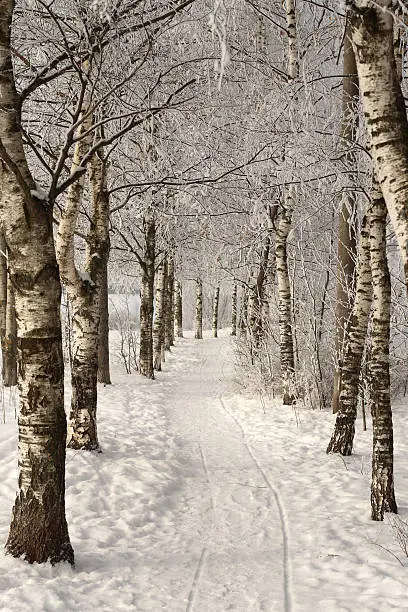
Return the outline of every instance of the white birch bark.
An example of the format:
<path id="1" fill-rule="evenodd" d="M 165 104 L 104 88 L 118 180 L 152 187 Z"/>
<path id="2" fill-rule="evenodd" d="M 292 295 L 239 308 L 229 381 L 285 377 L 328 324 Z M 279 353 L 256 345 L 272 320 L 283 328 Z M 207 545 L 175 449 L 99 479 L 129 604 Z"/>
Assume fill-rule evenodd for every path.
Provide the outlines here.
<path id="1" fill-rule="evenodd" d="M 17 385 L 17 325 L 15 307 L 14 290 L 7 271 L 7 248 L 4 234 L 0 234 L 0 260 L 1 264 L 0 269 L 0 334 L 2 354 L 2 382 L 5 387 L 11 387 Z"/>
<path id="2" fill-rule="evenodd" d="M 387 207 L 380 191 L 373 203 L 371 215 L 370 251 L 373 291 L 372 339 L 369 370 L 371 409 L 373 424 L 373 443 L 371 497 L 371 513 L 372 519 L 382 521 L 386 512 L 397 513 L 397 505 L 395 500 L 393 468 L 393 432 L 392 413 L 390 397 L 390 382 L 389 355 L 390 333 L 391 283 L 387 259 L 386 244 L 386 229 Z"/>
<path id="3" fill-rule="evenodd" d="M 295 401 L 295 371 L 294 350 L 292 328 L 292 299 L 287 257 L 287 240 L 291 227 L 295 193 L 293 186 L 289 186 L 285 192 L 284 202 L 279 213 L 277 224 L 275 256 L 276 260 L 276 273 L 278 284 L 278 300 L 279 316 L 281 373 L 283 405 L 292 405 Z M 285 0 L 286 19 L 288 34 L 288 74 L 291 80 L 298 78 L 299 72 L 299 59 L 296 18 L 296 5 L 295 0 Z"/>
<path id="4" fill-rule="evenodd" d="M 202 322 L 203 317 L 202 306 L 202 282 L 200 279 L 196 279 L 196 299 L 195 322 L 195 339 L 203 339 Z"/>
<path id="5" fill-rule="evenodd" d="M 284 405 L 292 405 L 295 400 L 295 368 L 294 351 L 292 327 L 292 301 L 290 280 L 287 257 L 287 240 L 291 227 L 291 223 L 293 208 L 292 194 L 288 193 L 285 199 L 285 206 L 282 206 L 278 216 L 275 249 L 276 271 L 278 290 L 278 299 L 279 321 L 281 375 L 283 402 Z"/>
<path id="6" fill-rule="evenodd" d="M 392 0 L 379 0 L 375 2 L 368 0 L 359 0 L 349 5 L 349 14 L 352 27 L 352 40 L 355 53 L 364 113 L 371 142 L 371 148 L 377 175 L 398 242 L 404 265 L 406 282 L 408 288 L 408 125 L 405 106 L 394 56 Z"/>
<path id="7" fill-rule="evenodd" d="M 175 279 L 174 302 L 174 332 L 176 337 L 183 337 L 183 316 L 182 293 L 182 285 L 180 281 L 176 280 Z"/>
<path id="8" fill-rule="evenodd" d="M 32 192 L 36 187 L 26 161 L 21 130 L 20 101 L 15 88 L 10 47 L 10 33 L 14 4 L 13 0 L 4 0 L 1 5 L 0 18 L 0 72 L 1 76 L 0 99 L 0 208 L 1 222 L 9 252 L 9 273 L 15 292 L 19 370 L 19 472 L 18 489 L 6 549 L 12 556 L 21 556 L 30 563 L 74 561 L 65 515 L 65 460 L 66 420 L 64 408 L 63 363 L 60 312 L 61 290 L 53 240 L 52 206 L 33 197 Z"/>
<path id="9" fill-rule="evenodd" d="M 101 276 L 103 269 L 103 263 L 109 250 L 109 200 L 106 185 L 106 170 L 101 151 L 90 160 L 89 173 L 91 189 L 91 225 L 88 238 L 84 275 L 76 269 L 74 255 L 74 236 L 79 208 L 83 197 L 84 185 L 84 174 L 77 182 L 72 184 L 67 195 L 67 199 L 59 224 L 56 245 L 61 278 L 66 288 L 72 308 L 73 344 L 71 370 L 72 389 L 71 408 L 68 435 L 68 446 L 75 449 L 88 450 L 100 450 L 97 433 L 97 422 L 96 418 L 97 402 L 98 340 L 100 310 L 99 301 Z M 75 148 L 72 172 L 78 167 L 91 145 L 90 138 L 81 138 Z M 79 136 L 91 127 L 92 117 L 88 116 L 82 123 L 79 132 Z M 86 114 L 87 107 L 85 103 L 84 108 Z"/>
<path id="10" fill-rule="evenodd" d="M 174 261 L 172 257 L 167 257 L 166 293 L 165 308 L 164 314 L 165 322 L 165 349 L 169 351 L 174 344 Z"/>
<path id="11" fill-rule="evenodd" d="M 163 267 L 164 265 L 164 282 L 162 296 L 162 314 L 161 337 L 160 345 L 161 353 L 161 363 L 165 363 L 166 359 L 166 342 L 165 344 L 166 336 L 166 320 L 168 305 L 167 306 L 168 294 L 168 260 L 167 255 L 164 258 Z"/>
<path id="12" fill-rule="evenodd" d="M 155 252 L 156 230 L 155 220 L 153 215 L 146 216 L 143 222 L 144 228 L 145 242 L 144 255 L 142 269 L 142 277 L 140 311 L 140 340 L 139 367 L 140 373 L 150 379 L 154 379 L 153 332 L 153 312 L 154 290 L 155 264 Z"/>
<path id="13" fill-rule="evenodd" d="M 157 279 L 155 303 L 155 311 L 153 333 L 154 370 L 161 371 L 162 353 L 162 345 L 164 345 L 164 320 L 163 322 L 166 278 L 165 262 L 164 261 L 160 263 L 157 272 Z"/>
<path id="14" fill-rule="evenodd" d="M 3 355 L 4 363 L 4 374 L 3 383 L 5 387 L 11 387 L 17 385 L 17 325 L 15 303 L 15 291 L 12 282 L 7 274 L 7 298 L 6 311 L 5 350 Z"/>
<path id="15" fill-rule="evenodd" d="M 284 4 L 285 6 L 287 30 L 288 32 L 288 74 L 291 79 L 297 79 L 299 72 L 299 61 L 298 42 L 296 16 L 296 0 L 285 0 Z"/>
<path id="16" fill-rule="evenodd" d="M 212 323 L 212 334 L 214 338 L 218 338 L 218 319 L 219 305 L 220 287 L 218 286 L 215 290 L 213 300 Z"/>
<path id="17" fill-rule="evenodd" d="M 342 203 L 339 218 L 338 243 L 338 252 L 336 310 L 336 333 L 335 338 L 336 366 L 334 376 L 332 406 L 334 414 L 338 410 L 341 374 L 339 364 L 343 361 L 343 357 L 346 340 L 346 332 L 351 314 L 355 281 L 355 272 L 357 253 L 356 228 L 356 208 L 357 204 L 355 195 L 348 189 L 342 196 Z M 351 42 L 351 32 L 349 19 L 347 20 L 344 39 L 343 72 L 343 90 L 341 131 L 342 147 L 351 148 L 356 138 L 356 129 L 358 125 L 358 110 L 359 92 L 357 71 L 354 53 Z M 356 163 L 355 154 L 347 153 L 343 158 L 348 167 L 354 167 Z"/>
<path id="18" fill-rule="evenodd" d="M 327 449 L 327 453 L 338 453 L 345 456 L 352 454 L 355 429 L 355 423 L 357 414 L 358 388 L 361 365 L 365 344 L 369 317 L 372 300 L 372 280 L 370 256 L 370 235 L 371 209 L 363 219 L 359 249 L 355 298 L 351 316 L 343 363 L 341 365 L 341 371 L 339 405 L 334 430 Z"/>

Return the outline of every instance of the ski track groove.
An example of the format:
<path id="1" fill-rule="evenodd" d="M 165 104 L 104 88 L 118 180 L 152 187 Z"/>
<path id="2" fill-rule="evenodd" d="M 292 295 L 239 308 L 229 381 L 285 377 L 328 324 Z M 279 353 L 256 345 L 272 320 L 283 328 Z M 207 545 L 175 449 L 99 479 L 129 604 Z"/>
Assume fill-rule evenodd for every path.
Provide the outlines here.
<path id="1" fill-rule="evenodd" d="M 213 512 L 215 508 L 215 506 L 214 497 L 212 491 L 213 491 L 213 487 L 209 473 L 207 462 L 203 451 L 202 448 L 201 444 L 199 444 L 199 450 L 202 462 L 205 475 L 209 487 L 210 495 L 210 508 Z"/>
<path id="2" fill-rule="evenodd" d="M 221 394 L 219 394 L 218 399 L 223 409 L 228 416 L 236 425 L 239 429 L 241 433 L 243 443 L 249 455 L 253 461 L 267 486 L 273 495 L 278 509 L 282 529 L 283 549 L 284 594 L 284 606 L 285 612 L 293 612 L 291 585 L 290 558 L 289 555 L 289 542 L 287 522 L 282 501 L 279 494 L 278 490 L 273 486 L 255 455 L 248 441 L 243 427 L 238 419 L 227 408 Z"/>
<path id="3" fill-rule="evenodd" d="M 203 547 L 193 580 L 188 598 L 188 602 L 186 612 L 192 612 L 202 573 L 205 564 L 207 553 L 207 548 Z M 210 509 L 212 513 L 215 508 L 214 498 L 212 493 L 213 487 L 210 477 L 207 462 L 200 443 L 198 446 L 205 476 L 209 487 L 210 495 Z M 212 520 L 211 525 L 212 527 Z"/>
<path id="4" fill-rule="evenodd" d="M 207 548 L 203 547 L 200 557 L 193 580 L 192 584 L 188 598 L 187 609 L 186 607 L 186 612 L 192 612 L 200 580 L 203 568 L 207 554 Z"/>

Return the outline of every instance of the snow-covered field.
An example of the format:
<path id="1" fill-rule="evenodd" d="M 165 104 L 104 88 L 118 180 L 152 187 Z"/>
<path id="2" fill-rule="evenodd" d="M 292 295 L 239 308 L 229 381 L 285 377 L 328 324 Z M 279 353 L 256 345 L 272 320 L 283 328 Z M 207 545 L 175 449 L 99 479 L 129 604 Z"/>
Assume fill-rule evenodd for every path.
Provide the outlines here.
<path id="1" fill-rule="evenodd" d="M 381 524 L 372 522 L 369 515 L 370 433 L 358 432 L 354 456 L 344 459 L 324 454 L 332 426 L 332 415 L 281 406 L 278 401 L 266 403 L 239 394 L 232 363 L 233 344 L 226 336 L 198 341 L 188 338 L 178 341 L 156 381 L 148 381 L 136 374 L 124 375 L 119 364 L 113 368 L 113 386 L 100 387 L 99 432 L 103 454 L 67 451 L 67 516 L 76 558 L 76 570 L 67 567 L 29 566 L 23 561 L 0 555 L 0 610 L 6 612 L 72 611 L 201 612 L 345 612 L 407 611 L 408 560 L 394 538 L 395 531 L 388 520 Z M 0 425 L 0 541 L 6 541 L 16 483 L 16 426 L 12 401 L 7 403 L 6 423 Z M 396 492 L 402 519 L 408 520 L 408 421 L 404 404 L 395 408 L 396 468 Z"/>

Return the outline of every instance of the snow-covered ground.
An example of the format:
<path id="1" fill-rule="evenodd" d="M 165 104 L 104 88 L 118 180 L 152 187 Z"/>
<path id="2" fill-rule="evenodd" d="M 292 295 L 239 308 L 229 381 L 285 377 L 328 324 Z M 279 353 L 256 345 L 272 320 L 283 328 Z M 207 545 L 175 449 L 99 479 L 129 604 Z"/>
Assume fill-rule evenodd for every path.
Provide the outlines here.
<path id="1" fill-rule="evenodd" d="M 389 518 L 382 525 L 369 520 L 370 434 L 358 432 L 354 456 L 344 459 L 324 454 L 334 419 L 327 413 L 284 407 L 277 401 L 264 404 L 257 398 L 242 397 L 234 379 L 232 342 L 227 336 L 199 341 L 188 338 L 178 341 L 156 381 L 122 373 L 119 365 L 113 368 L 113 386 L 100 387 L 99 432 L 103 454 L 67 451 L 67 515 L 77 568 L 36 566 L 0 554 L 0 610 L 4 612 L 105 611 L 167 612 L 352 612 L 407 611 L 408 560 L 396 542 Z M 16 458 L 16 430 L 13 402 L 7 401 L 6 423 L 0 425 L 0 542 L 6 540 L 17 477 Z M 404 405 L 395 409 L 396 455 L 396 491 L 402 520 L 408 518 L 408 422 Z"/>

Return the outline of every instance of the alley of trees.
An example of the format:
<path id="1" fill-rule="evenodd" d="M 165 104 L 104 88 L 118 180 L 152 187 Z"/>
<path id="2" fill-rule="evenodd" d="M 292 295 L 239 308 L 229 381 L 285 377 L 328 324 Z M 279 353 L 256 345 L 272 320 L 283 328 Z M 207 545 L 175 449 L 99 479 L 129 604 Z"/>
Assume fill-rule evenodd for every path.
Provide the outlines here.
<path id="1" fill-rule="evenodd" d="M 19 470 L 18 486 L 6 551 L 31 563 L 74 561 L 65 512 L 65 446 L 80 452 L 99 451 L 97 383 L 111 384 L 109 349 L 109 294 L 141 294 L 138 334 L 120 328 L 125 369 L 155 380 L 175 340 L 191 322 L 198 343 L 207 328 L 215 338 L 221 325 L 231 328 L 238 364 L 249 388 L 282 398 L 282 411 L 301 403 L 313 410 L 334 410 L 332 439 L 322 441 L 322 449 L 342 455 L 352 454 L 357 415 L 373 422 L 371 517 L 380 522 L 386 512 L 397 513 L 393 466 L 392 399 L 407 393 L 408 183 L 408 129 L 406 103 L 407 2 L 351 0 L 344 5 L 333 0 L 213 0 L 136 1 L 126 0 L 0 0 L 0 330 L 3 386 L 18 386 Z M 71 376 L 72 395 L 67 419 L 64 404 L 64 372 Z"/>

